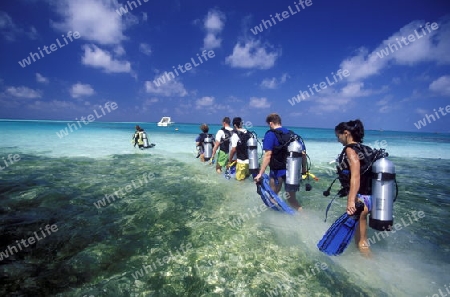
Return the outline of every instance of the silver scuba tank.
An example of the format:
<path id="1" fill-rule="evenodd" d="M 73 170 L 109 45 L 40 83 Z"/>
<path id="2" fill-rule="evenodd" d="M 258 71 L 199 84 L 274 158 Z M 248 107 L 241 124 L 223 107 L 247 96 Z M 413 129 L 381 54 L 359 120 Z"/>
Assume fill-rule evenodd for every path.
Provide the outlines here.
<path id="1" fill-rule="evenodd" d="M 203 152 L 205 160 L 212 157 L 212 147 L 213 149 L 212 141 L 213 143 L 212 137 L 208 136 L 204 138 L 203 143 L 203 148 L 204 152 Z"/>
<path id="2" fill-rule="evenodd" d="M 393 225 L 393 208 L 395 185 L 395 166 L 391 161 L 384 157 L 375 162 L 372 167 L 372 194 L 371 199 L 372 203 L 372 207 L 369 220 L 369 225 L 372 229 L 383 231 L 385 230 L 390 231 Z"/>
<path id="3" fill-rule="evenodd" d="M 146 132 L 144 131 L 142 135 L 143 141 L 143 146 L 145 147 L 149 147 L 149 144 Z"/>
<path id="4" fill-rule="evenodd" d="M 254 171 L 259 169 L 258 154 L 257 145 L 257 141 L 255 137 L 253 136 L 247 140 L 248 154 L 249 164 L 249 168 L 250 172 Z"/>
<path id="5" fill-rule="evenodd" d="M 286 166 L 286 184 L 292 186 L 296 187 L 297 190 L 299 187 L 301 175 L 302 165 L 302 147 L 300 143 L 296 140 L 290 143 L 288 147 L 288 154 Z"/>

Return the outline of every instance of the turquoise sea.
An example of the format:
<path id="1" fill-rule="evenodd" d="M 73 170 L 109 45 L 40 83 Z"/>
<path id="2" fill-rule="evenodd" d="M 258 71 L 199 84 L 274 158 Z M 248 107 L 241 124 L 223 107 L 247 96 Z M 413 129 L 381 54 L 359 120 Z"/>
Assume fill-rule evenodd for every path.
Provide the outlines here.
<path id="1" fill-rule="evenodd" d="M 1 120 L 0 125 L 0 296 L 298 296 L 431 296 L 450 291 L 450 223 L 448 219 L 450 210 L 450 135 L 383 131 L 367 131 L 365 142 L 375 147 L 385 147 L 396 167 L 399 195 L 394 207 L 394 221 L 402 227 L 386 236 L 369 228 L 369 238 L 373 239 L 371 257 L 363 257 L 353 244 L 339 257 L 329 257 L 317 250 L 316 244 L 334 220 L 344 212 L 346 201 L 337 199 L 324 222 L 325 209 L 332 196 L 324 197 L 322 193 L 334 178 L 332 162 L 342 149 L 332 129 L 292 128 L 304 138 L 312 164 L 312 171 L 320 180 L 310 182 L 314 189 L 306 193 L 303 186 L 297 197 L 304 207 L 303 214 L 289 215 L 265 209 L 252 181 L 236 182 L 216 173 L 213 166 L 198 162 L 194 140 L 199 131 L 199 125 L 177 124 L 167 127 L 157 127 L 156 123 L 112 123 L 94 122 L 67 130 L 67 136 L 60 133 L 70 122 L 56 121 L 21 121 Z M 145 129 L 155 147 L 142 151 L 132 146 L 131 139 L 136 124 Z M 266 127 L 247 127 L 263 138 Z M 210 132 L 216 133 L 220 126 L 212 125 Z"/>

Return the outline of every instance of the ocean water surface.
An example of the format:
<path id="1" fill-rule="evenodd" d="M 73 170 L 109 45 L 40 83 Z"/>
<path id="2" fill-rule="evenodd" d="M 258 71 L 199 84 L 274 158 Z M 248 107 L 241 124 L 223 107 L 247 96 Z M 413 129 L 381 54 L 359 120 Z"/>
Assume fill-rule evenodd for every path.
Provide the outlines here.
<path id="1" fill-rule="evenodd" d="M 325 209 L 331 198 L 321 195 L 334 178 L 333 161 L 342 149 L 331 129 L 291 128 L 304 137 L 314 173 L 320 181 L 309 181 L 314 188 L 308 192 L 302 188 L 297 197 L 305 209 L 301 215 L 286 215 L 265 208 L 252 181 L 236 182 L 216 173 L 213 167 L 196 160 L 194 139 L 199 132 L 199 125 L 177 124 L 167 127 L 157 127 L 155 123 L 94 123 L 60 132 L 69 127 L 67 122 L 2 120 L 0 124 L 0 237 L 1 296 L 431 296 L 450 287 L 450 224 L 447 219 L 450 208 L 448 177 L 450 173 L 450 135 L 383 131 L 367 131 L 365 142 L 375 147 L 385 147 L 396 167 L 399 195 L 394 207 L 394 220 L 402 228 L 387 234 L 368 229 L 372 253 L 371 257 L 362 256 L 353 243 L 340 257 L 329 257 L 317 250 L 316 244 L 334 220 L 345 211 L 345 201 L 337 198 L 324 223 Z M 148 133 L 154 148 L 142 151 L 132 146 L 131 139 L 135 124 L 140 124 Z M 267 127 L 251 127 L 261 140 Z M 210 132 L 215 133 L 220 126 L 212 125 Z"/>

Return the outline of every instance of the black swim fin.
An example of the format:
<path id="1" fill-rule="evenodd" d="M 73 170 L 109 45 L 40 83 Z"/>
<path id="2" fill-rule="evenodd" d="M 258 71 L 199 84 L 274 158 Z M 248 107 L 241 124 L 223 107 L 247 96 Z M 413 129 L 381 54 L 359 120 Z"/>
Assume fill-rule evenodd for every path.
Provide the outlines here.
<path id="1" fill-rule="evenodd" d="M 361 213 L 364 209 L 364 202 L 358 201 L 355 206 L 357 210 L 354 214 L 350 216 L 346 213 L 337 219 L 327 231 L 317 245 L 319 250 L 329 255 L 338 255 L 342 254 L 349 244 L 355 232 L 356 227 L 356 223 L 358 222 Z"/>

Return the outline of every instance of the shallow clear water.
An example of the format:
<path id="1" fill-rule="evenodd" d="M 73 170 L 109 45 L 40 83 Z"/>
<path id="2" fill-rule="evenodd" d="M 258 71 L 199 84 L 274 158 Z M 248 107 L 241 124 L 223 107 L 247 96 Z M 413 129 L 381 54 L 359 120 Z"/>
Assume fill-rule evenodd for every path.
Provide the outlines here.
<path id="1" fill-rule="evenodd" d="M 320 178 L 319 182 L 311 181 L 313 191 L 300 191 L 299 196 L 305 210 L 301 215 L 286 215 L 264 208 L 252 181 L 235 182 L 215 173 L 214 169 L 195 158 L 194 141 L 199 125 L 180 125 L 158 129 L 155 124 L 142 124 L 157 147 L 143 151 L 133 148 L 130 142 L 134 124 L 110 123 L 92 123 L 60 139 L 55 133 L 68 125 L 64 122 L 0 122 L 0 161 L 4 162 L 11 155 L 19 155 L 21 159 L 0 170 L 0 212 L 1 228 L 0 252 L 14 251 L 0 262 L 2 281 L 0 295 L 9 296 L 275 296 L 362 296 L 423 296 L 435 294 L 449 284 L 447 277 L 450 261 L 450 225 L 446 219 L 450 210 L 448 176 L 450 168 L 448 135 L 440 135 L 387 132 L 368 132 L 367 143 L 383 143 L 396 166 L 399 186 L 399 196 L 394 208 L 395 219 L 403 228 L 385 238 L 379 237 L 372 246 L 372 258 L 364 258 L 352 244 L 340 257 L 328 257 L 317 250 L 316 244 L 333 221 L 344 212 L 345 201 L 337 199 L 330 211 L 328 221 L 324 222 L 324 211 L 330 199 L 322 196 L 332 179 L 329 161 L 333 160 L 342 148 L 335 140 L 332 130 L 316 129 L 302 129 L 313 164 L 312 172 Z M 20 251 L 16 241 L 33 237 L 48 225 L 59 229 Z M 424 217 L 414 221 L 413 211 L 423 211 Z M 265 128 L 257 126 L 258 136 L 263 137 Z M 368 236 L 375 239 L 377 234 L 370 228 Z M 430 145 L 433 149 L 432 153 L 425 153 Z"/>

